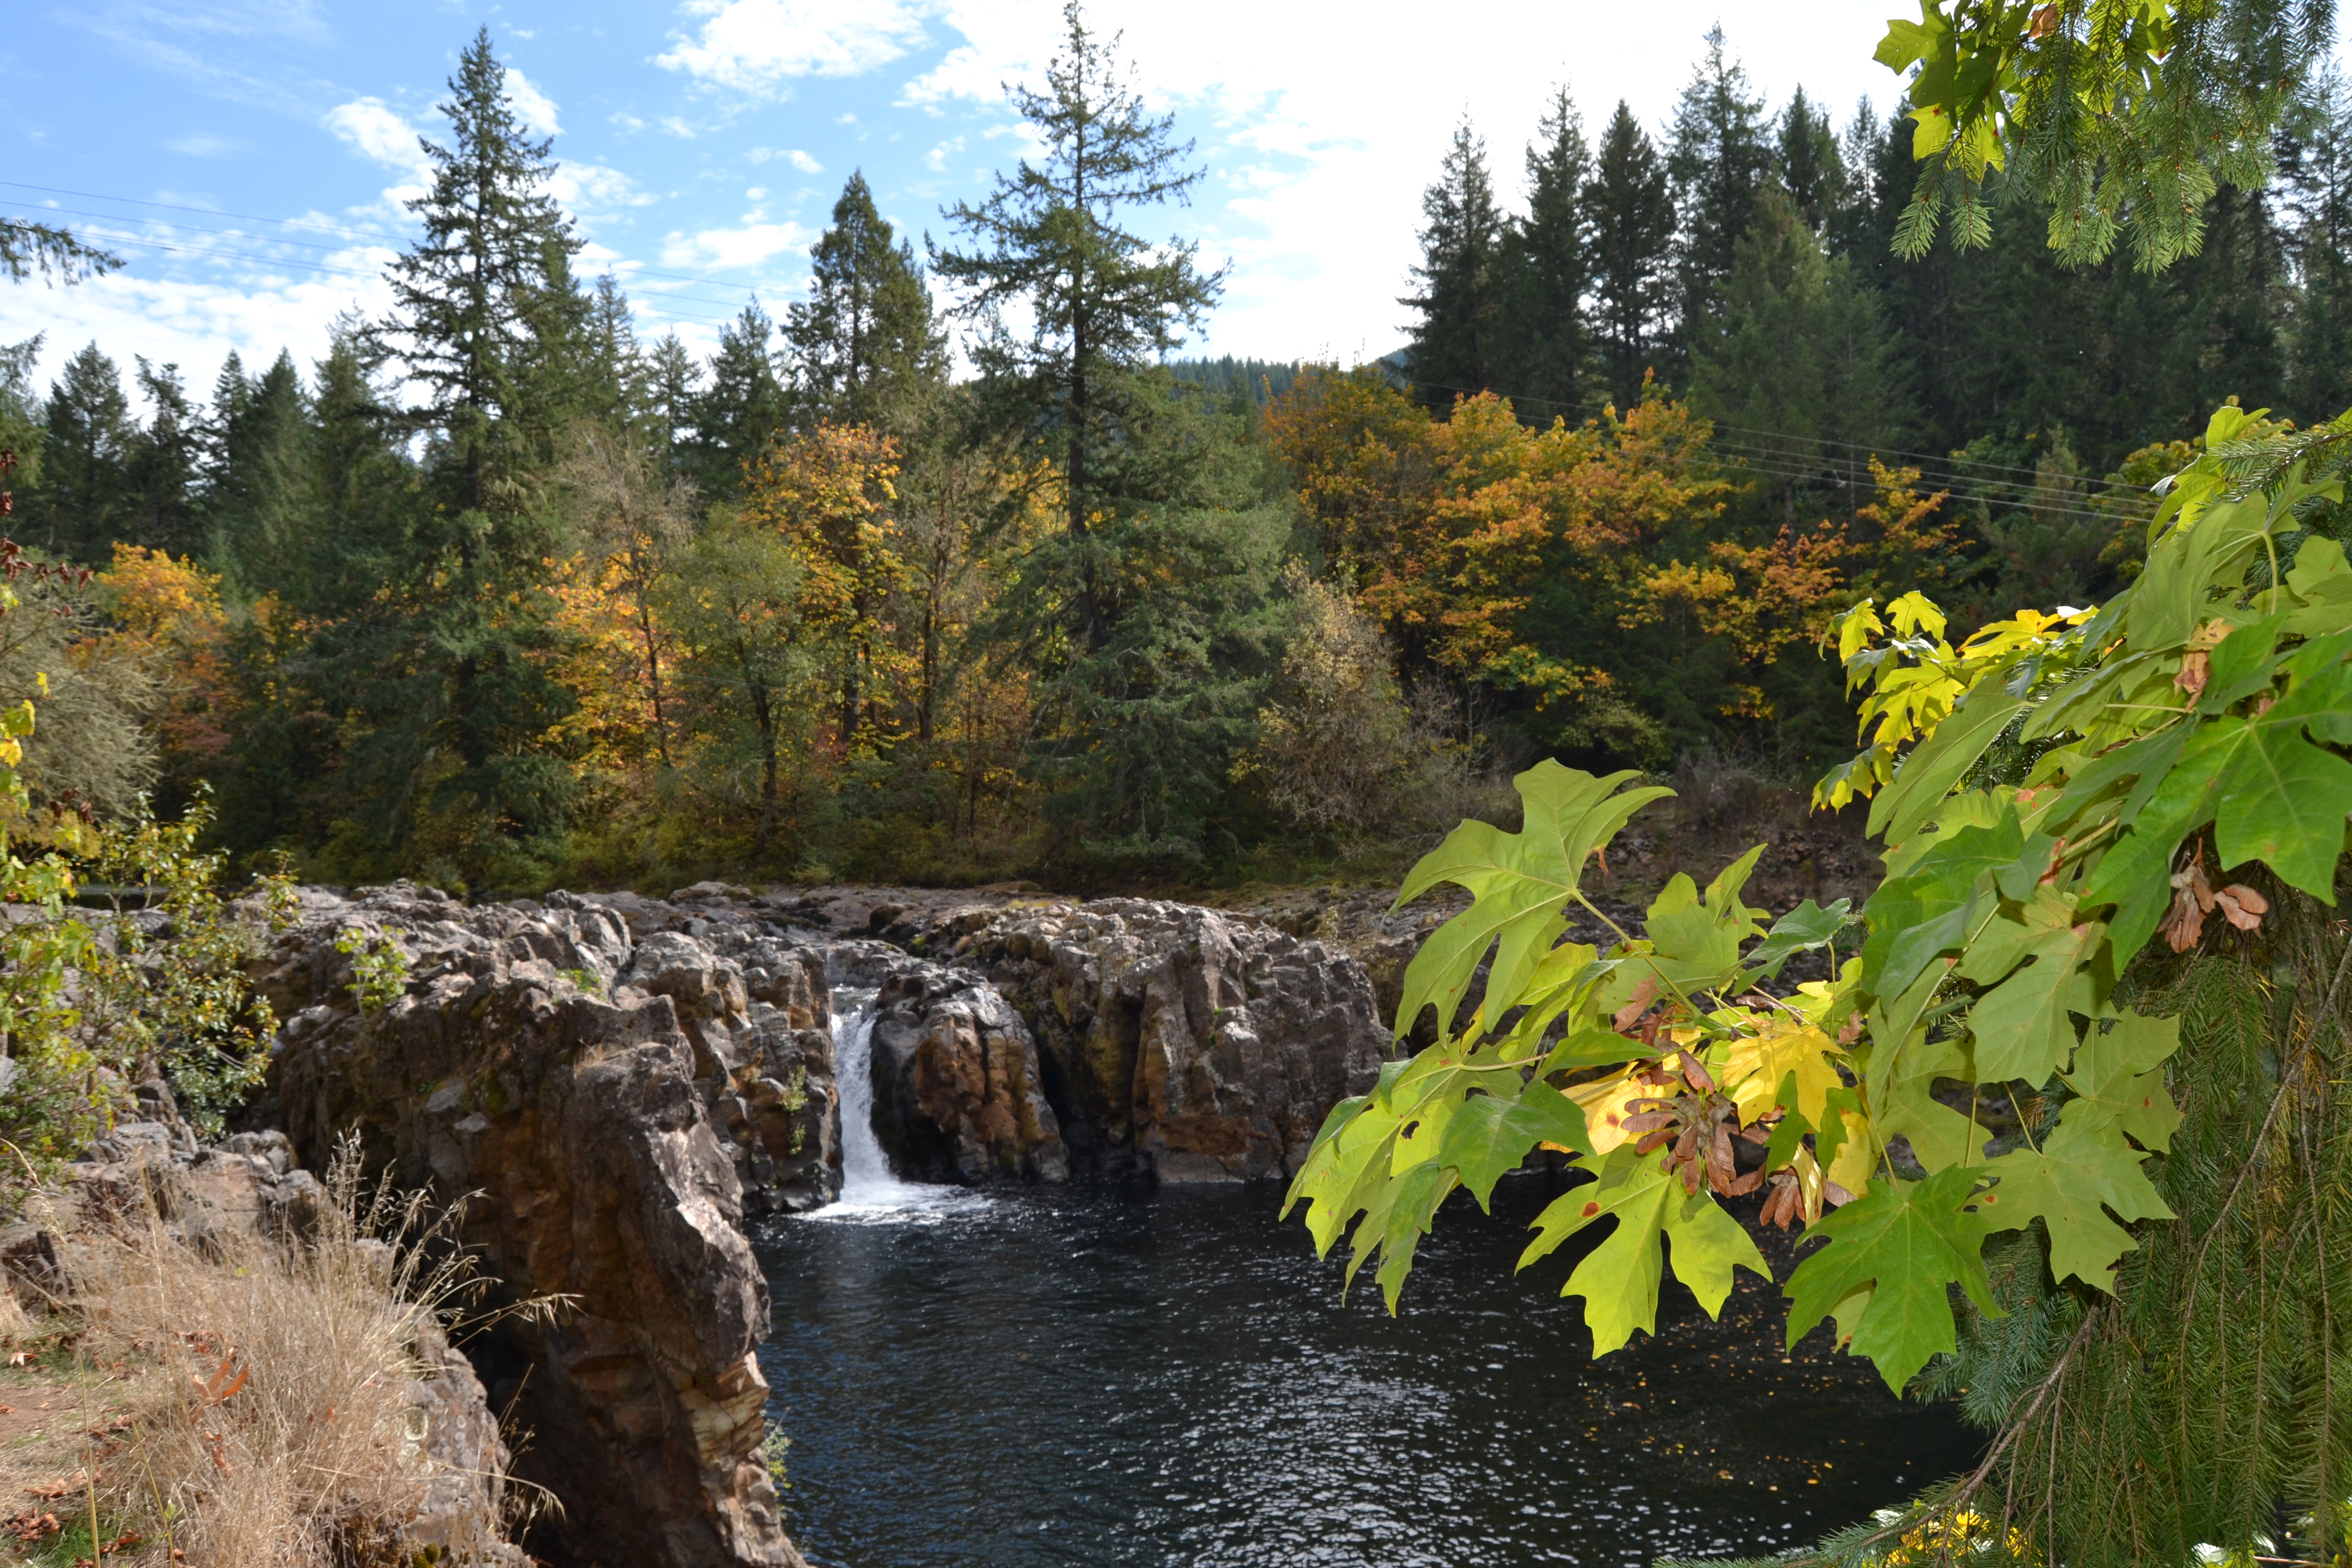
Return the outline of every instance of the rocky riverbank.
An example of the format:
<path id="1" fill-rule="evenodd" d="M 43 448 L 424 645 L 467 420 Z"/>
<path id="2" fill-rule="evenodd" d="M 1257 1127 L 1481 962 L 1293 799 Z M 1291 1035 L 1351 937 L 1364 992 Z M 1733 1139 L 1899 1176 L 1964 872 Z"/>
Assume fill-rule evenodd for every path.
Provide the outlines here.
<path id="1" fill-rule="evenodd" d="M 769 1296 L 743 1232 L 758 1216 L 822 1205 L 839 1193 L 841 1133 L 833 1033 L 849 994 L 870 1012 L 874 1131 L 902 1177 L 969 1183 L 1111 1177 L 1220 1182 L 1286 1176 L 1332 1102 L 1370 1086 L 1390 1046 L 1365 965 L 1335 947 L 1225 912 L 1146 900 L 1051 900 L 1020 889 L 959 894 L 753 893 L 709 883 L 666 898 L 566 894 L 475 907 L 405 884 L 349 895 L 312 889 L 258 982 L 286 1019 L 249 1125 L 282 1130 L 301 1163 L 320 1165 L 335 1140 L 356 1128 L 368 1166 L 452 1198 L 473 1192 L 462 1236 L 510 1300 L 557 1299 L 558 1310 L 515 1316 L 469 1348 L 493 1404 L 532 1434 L 514 1468 L 565 1505 L 532 1549 L 579 1564 L 794 1565 L 763 1458 L 766 1388 L 752 1352 L 769 1328 Z M 364 984 L 353 952 L 377 954 Z"/>

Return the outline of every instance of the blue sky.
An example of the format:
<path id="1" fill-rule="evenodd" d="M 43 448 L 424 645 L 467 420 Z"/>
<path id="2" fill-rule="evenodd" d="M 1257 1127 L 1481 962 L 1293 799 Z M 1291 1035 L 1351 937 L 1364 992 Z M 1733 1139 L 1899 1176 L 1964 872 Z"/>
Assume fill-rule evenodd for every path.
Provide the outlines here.
<path id="1" fill-rule="evenodd" d="M 410 230 L 398 201 L 421 187 L 415 137 L 444 131 L 433 107 L 474 28 L 488 25 L 526 117 L 554 136 L 563 196 L 589 245 L 584 267 L 620 275 L 649 334 L 673 329 L 699 349 L 754 293 L 774 312 L 799 295 L 807 251 L 850 169 L 864 167 L 886 215 L 921 243 L 946 202 L 977 195 L 1029 145 L 999 84 L 1038 78 L 1060 27 L 1055 0 L 666 0 L 656 3 L 433 0 L 16 0 L 0 40 L 0 212 L 56 215 L 120 243 L 127 271 L 79 289 L 0 289 L 0 342 L 47 333 L 46 366 L 94 337 L 128 368 L 132 353 L 179 363 L 200 390 L 230 348 L 264 362 L 286 346 L 307 363 L 340 311 L 381 310 L 380 266 Z M 1564 81 L 1594 123 L 1622 96 L 1653 128 L 1662 126 L 1715 19 L 1776 108 L 1800 82 L 1843 118 L 1865 93 L 1885 106 L 1897 84 L 1868 58 L 1898 0 L 1814 0 L 1800 4 L 1586 0 L 1446 7 L 1265 0 L 1096 0 L 1090 19 L 1124 37 L 1145 96 L 1173 113 L 1209 172 L 1192 209 L 1158 221 L 1201 238 L 1204 260 L 1232 266 L 1225 300 L 1197 346 L 1206 353 L 1360 360 L 1398 344 L 1421 192 L 1465 110 L 1488 139 L 1504 190 L 1517 195 L 1521 150 L 1552 86 Z"/>

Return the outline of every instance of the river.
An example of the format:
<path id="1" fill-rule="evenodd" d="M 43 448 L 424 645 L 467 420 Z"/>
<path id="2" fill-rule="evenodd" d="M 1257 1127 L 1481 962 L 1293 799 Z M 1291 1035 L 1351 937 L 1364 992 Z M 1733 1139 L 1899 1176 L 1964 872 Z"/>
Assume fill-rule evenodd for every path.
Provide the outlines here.
<path id="1" fill-rule="evenodd" d="M 1558 1187 L 1539 1175 L 1507 1179 L 1488 1216 L 1458 1194 L 1422 1247 L 1401 1319 L 1388 1318 L 1370 1282 L 1341 1301 L 1338 1263 L 1318 1263 L 1302 1226 L 1278 1221 L 1276 1189 L 1086 1186 L 971 1193 L 896 1183 L 858 1124 L 844 1140 L 852 1182 L 841 1205 L 773 1226 L 761 1240 L 774 1297 L 775 1333 L 762 1352 L 775 1416 L 793 1439 L 786 1520 L 795 1541 L 819 1568 L 1333 1564 L 1461 1568 L 1534 1563 L 1644 1566 L 1661 1554 L 1755 1554 L 1800 1544 L 1972 1463 L 1978 1442 L 1948 1409 L 1896 1402 L 1867 1364 L 1832 1352 L 1822 1331 L 1784 1356 L 1779 1293 L 1746 1274 L 1718 1325 L 1669 1283 L 1657 1334 L 1595 1363 L 1577 1305 L 1555 1294 L 1575 1258 L 1567 1251 L 1514 1278 L 1527 1224 Z M 843 1082 L 865 1068 L 855 1013 L 841 1030 Z M 1767 1246 L 1785 1279 L 1786 1248 Z"/>

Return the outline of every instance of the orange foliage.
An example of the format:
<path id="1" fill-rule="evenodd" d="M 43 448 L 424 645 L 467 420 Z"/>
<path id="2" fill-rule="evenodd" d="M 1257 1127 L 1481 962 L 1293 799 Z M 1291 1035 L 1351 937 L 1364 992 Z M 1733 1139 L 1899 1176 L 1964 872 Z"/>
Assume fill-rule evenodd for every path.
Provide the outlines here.
<path id="1" fill-rule="evenodd" d="M 751 468 L 744 507 L 745 518 L 774 528 L 803 568 L 799 611 L 803 625 L 837 651 L 842 703 L 836 743 L 848 748 L 872 716 L 874 689 L 907 673 L 905 658 L 889 635 L 893 605 L 912 576 L 896 510 L 899 455 L 893 440 L 868 426 L 821 424 L 813 432 L 777 440 Z"/>
<path id="2" fill-rule="evenodd" d="M 546 590 L 557 603 L 551 621 L 565 636 L 551 671 L 576 698 L 575 709 L 554 727 L 548 737 L 588 767 L 629 767 L 667 756 L 670 738 L 664 701 L 674 658 L 671 637 L 653 610 L 649 596 L 655 574 L 650 542 L 639 541 L 634 548 L 614 551 L 598 560 L 581 553 L 555 563 Z"/>
<path id="3" fill-rule="evenodd" d="M 163 693 L 152 721 L 167 753 L 187 765 L 200 766 L 218 762 L 228 752 L 233 702 L 225 654 L 229 624 L 219 596 L 220 579 L 184 557 L 175 560 L 167 552 L 117 542 L 110 567 L 94 579 L 112 626 L 91 642 L 110 654 L 128 654 L 161 677 Z"/>
<path id="4" fill-rule="evenodd" d="M 1682 405 L 1650 392 L 1622 417 L 1613 409 L 1577 428 L 1559 421 L 1538 432 L 1519 424 L 1508 401 L 1491 394 L 1458 399 L 1447 421 L 1433 422 L 1371 366 L 1346 374 L 1309 373 L 1267 414 L 1268 437 L 1298 478 L 1300 501 L 1318 521 L 1328 559 L 1353 573 L 1360 603 L 1409 647 L 1439 667 L 1535 693 L 1538 703 L 1609 682 L 1606 673 L 1546 656 L 1525 637 L 1519 621 L 1546 574 L 1562 568 L 1613 586 L 1642 563 L 1645 549 L 1667 525 L 1718 511 L 1727 485 L 1705 474 L 1709 426 Z"/>

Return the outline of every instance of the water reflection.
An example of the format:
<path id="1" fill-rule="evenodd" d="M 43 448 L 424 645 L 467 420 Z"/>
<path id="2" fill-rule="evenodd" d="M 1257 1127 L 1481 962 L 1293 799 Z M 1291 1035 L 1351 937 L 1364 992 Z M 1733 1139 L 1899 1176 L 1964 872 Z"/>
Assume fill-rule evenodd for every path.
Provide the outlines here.
<path id="1" fill-rule="evenodd" d="M 1821 1334 L 1783 1358 L 1778 1294 L 1746 1276 L 1718 1327 L 1671 1285 L 1657 1338 L 1593 1363 L 1576 1305 L 1553 1294 L 1574 1259 L 1563 1254 L 1515 1280 L 1509 1270 L 1546 1184 L 1506 1182 L 1490 1219 L 1458 1199 L 1423 1247 L 1402 1320 L 1388 1320 L 1370 1289 L 1339 1301 L 1337 1267 L 1316 1264 L 1301 1227 L 1276 1225 L 1272 1189 L 1036 1190 L 962 1201 L 916 1224 L 787 1222 L 766 1237 L 777 1329 L 762 1357 L 792 1447 L 789 1526 L 812 1562 L 831 1568 L 1099 1564 L 1645 1564 L 1659 1553 L 1755 1553 L 1798 1544 L 1971 1462 L 1975 1441 L 1948 1411 L 1898 1405 L 1865 1364 L 1831 1352 Z"/>

